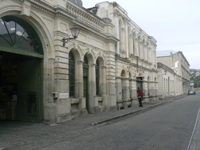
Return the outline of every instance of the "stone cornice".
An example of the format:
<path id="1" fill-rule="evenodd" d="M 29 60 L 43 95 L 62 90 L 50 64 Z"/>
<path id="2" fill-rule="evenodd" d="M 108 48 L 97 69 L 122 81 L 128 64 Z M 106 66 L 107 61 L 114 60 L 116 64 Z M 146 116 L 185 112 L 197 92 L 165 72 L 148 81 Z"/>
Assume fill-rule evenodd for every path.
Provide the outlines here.
<path id="1" fill-rule="evenodd" d="M 138 78 L 125 78 L 120 76 L 116 76 L 118 77 L 115 77 L 115 79 L 123 79 L 131 81 L 141 81 L 136 79 Z M 142 80 L 142 82 L 151 83 L 159 83 L 156 81 L 152 81 Z"/>
<path id="2" fill-rule="evenodd" d="M 114 25 L 105 23 L 102 19 L 97 16 L 96 16 L 87 10 L 83 8 L 79 7 L 75 5 L 70 2 L 67 3 L 66 8 L 67 9 L 63 9 L 63 8 L 58 6 L 54 6 L 44 1 L 30 1 L 31 3 L 31 7 L 35 8 L 48 14 L 52 16 L 56 16 L 65 18 L 66 19 L 70 18 L 71 19 L 75 20 L 75 21 L 80 23 L 79 25 L 85 24 L 86 27 L 89 27 L 88 30 L 93 29 L 97 33 L 102 36 L 106 37 L 108 39 L 116 41 L 118 40 L 112 35 L 107 33 L 105 33 L 104 28 L 109 25 L 112 27 Z M 24 1 L 22 0 L 18 0 L 22 2 Z"/>
<path id="3" fill-rule="evenodd" d="M 43 1 L 30 1 L 31 5 L 31 7 L 38 9 L 41 11 L 42 11 L 52 16 L 56 15 L 55 14 L 55 8 L 52 4 L 51 6 L 50 4 Z"/>
<path id="4" fill-rule="evenodd" d="M 151 65 L 152 65 L 152 63 L 146 60 L 142 59 L 138 57 L 133 54 L 129 54 L 129 57 L 135 59 L 139 58 L 138 59 L 138 60 L 146 64 Z"/>
<path id="5" fill-rule="evenodd" d="M 157 73 L 159 71 L 155 68 L 150 68 L 152 69 L 148 68 L 147 68 L 143 66 L 139 65 L 135 63 L 132 63 L 128 58 L 124 58 L 120 57 L 120 55 L 119 54 L 115 54 L 115 59 L 116 61 L 119 60 L 124 62 L 130 65 L 131 66 L 133 66 L 139 69 L 145 70 L 149 70 L 148 71 Z"/>
<path id="6" fill-rule="evenodd" d="M 51 15 L 53 17 L 58 16 L 56 17 L 61 17 L 65 19 L 69 19 L 76 24 L 80 24 L 78 25 L 81 26 L 93 32 L 102 37 L 112 41 L 117 42 L 117 39 L 112 35 L 108 33 L 104 32 L 104 27 L 109 25 L 110 26 L 112 27 L 114 25 L 105 23 L 102 19 L 97 16 L 94 15 L 87 10 L 83 8 L 81 8 L 75 5 L 70 2 L 67 3 L 66 8 L 66 9 L 61 8 L 63 7 L 58 6 L 54 6 L 51 4 L 44 1 L 30 1 L 32 9 L 34 9 L 39 10 L 46 13 L 47 14 Z M 24 0 L 20 0 L 18 1 L 24 2 Z M 34 10 L 30 10 L 32 11 Z"/>
<path id="7" fill-rule="evenodd" d="M 181 65 L 182 69 L 189 74 L 190 74 L 190 71 L 186 69 L 184 65 L 182 63 Z"/>

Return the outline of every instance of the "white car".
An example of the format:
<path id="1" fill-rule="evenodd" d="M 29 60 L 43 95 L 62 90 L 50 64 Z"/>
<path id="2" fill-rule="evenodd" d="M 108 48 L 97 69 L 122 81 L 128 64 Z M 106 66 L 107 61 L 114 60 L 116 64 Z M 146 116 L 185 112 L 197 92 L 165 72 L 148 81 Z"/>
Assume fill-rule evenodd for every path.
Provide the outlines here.
<path id="1" fill-rule="evenodd" d="M 188 90 L 188 95 L 196 95 L 196 92 L 193 90 Z"/>

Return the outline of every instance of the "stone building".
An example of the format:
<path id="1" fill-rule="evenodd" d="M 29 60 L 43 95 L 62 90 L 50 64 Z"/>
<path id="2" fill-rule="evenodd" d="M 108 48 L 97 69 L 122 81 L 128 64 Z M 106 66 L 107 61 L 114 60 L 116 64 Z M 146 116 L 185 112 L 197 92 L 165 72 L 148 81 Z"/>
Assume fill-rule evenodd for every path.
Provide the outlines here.
<path id="1" fill-rule="evenodd" d="M 115 61 L 112 66 L 113 72 L 115 76 L 116 88 L 116 92 L 117 104 L 118 108 L 123 108 L 127 106 L 132 105 L 132 103 L 137 103 L 137 96 L 136 91 L 138 86 L 142 89 L 144 93 L 144 97 L 147 101 L 150 99 L 156 99 L 157 93 L 157 73 L 156 50 L 156 41 L 154 37 L 150 36 L 144 31 L 130 18 L 125 10 L 119 5 L 115 2 L 110 3 L 110 2 L 97 3 L 93 10 L 96 9 L 95 14 L 101 18 L 106 19 L 110 19 L 114 26 L 114 36 L 119 39 L 115 48 L 115 54 L 111 57 L 115 57 Z"/>
<path id="2" fill-rule="evenodd" d="M 39 122 L 43 121 L 51 123 L 66 121 L 83 114 L 92 113 L 112 109 L 128 107 L 137 102 L 136 97 L 136 88 L 141 87 L 144 91 L 146 100 L 155 99 L 157 95 L 156 60 L 156 40 L 145 32 L 129 18 L 125 10 L 119 6 L 116 2 L 112 3 L 107 2 L 96 5 L 97 7 L 86 9 L 82 7 L 82 1 L 68 0 L 42 0 L 38 1 L 20 0 L 0 0 L 0 62 L 0 114 L 0 119 L 15 120 L 34 122 Z M 73 31 L 78 28 L 79 34 L 72 37 L 70 30 Z"/>
<path id="3" fill-rule="evenodd" d="M 158 75 L 157 73 L 158 81 L 158 95 L 159 99 L 164 99 L 162 98 L 166 97 L 181 95 L 182 93 L 182 88 L 175 88 L 178 87 L 182 87 L 182 80 L 181 76 L 176 73 L 175 72 L 174 70 L 164 64 L 160 62 L 157 63 L 158 71 Z"/>
<path id="4" fill-rule="evenodd" d="M 189 88 L 190 88 L 190 79 L 189 64 L 187 60 L 181 51 L 176 52 L 172 51 L 157 51 L 158 72 L 159 70 L 158 75 L 159 85 L 158 83 L 159 95 L 161 97 L 177 95 L 185 94 L 187 93 Z"/>

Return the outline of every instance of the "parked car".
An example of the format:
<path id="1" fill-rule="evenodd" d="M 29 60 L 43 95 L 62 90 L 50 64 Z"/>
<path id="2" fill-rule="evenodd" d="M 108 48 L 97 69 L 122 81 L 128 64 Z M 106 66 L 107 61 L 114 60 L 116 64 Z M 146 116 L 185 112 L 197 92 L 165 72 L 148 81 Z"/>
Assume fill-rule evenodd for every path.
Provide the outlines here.
<path id="1" fill-rule="evenodd" d="M 196 95 L 196 91 L 192 90 L 188 90 L 188 95 Z"/>

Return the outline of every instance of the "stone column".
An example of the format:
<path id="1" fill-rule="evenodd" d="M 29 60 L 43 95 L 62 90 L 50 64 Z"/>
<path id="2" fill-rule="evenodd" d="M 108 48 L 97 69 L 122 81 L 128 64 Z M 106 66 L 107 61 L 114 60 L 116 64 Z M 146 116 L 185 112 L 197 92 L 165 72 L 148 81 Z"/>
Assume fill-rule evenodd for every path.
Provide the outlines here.
<path id="1" fill-rule="evenodd" d="M 134 54 L 133 49 L 133 41 L 132 36 L 129 35 L 128 38 L 129 36 L 129 45 L 128 50 L 129 48 L 129 54 Z M 128 34 L 129 34 L 129 33 L 128 32 Z"/>
<path id="2" fill-rule="evenodd" d="M 116 87 L 117 101 L 117 106 L 118 108 L 122 107 L 122 84 L 121 86 L 122 82 L 121 84 L 121 78 L 117 78 L 116 81 Z"/>
<path id="3" fill-rule="evenodd" d="M 156 77 L 155 86 L 155 91 L 156 101 L 158 97 L 157 98 L 158 94 L 158 84 L 157 79 Z"/>
<path id="4" fill-rule="evenodd" d="M 159 99 L 163 99 L 163 84 L 162 77 L 162 73 L 163 72 L 159 71 L 158 76 L 158 82 L 159 80 L 158 85 L 158 91 Z"/>
<path id="5" fill-rule="evenodd" d="M 144 59 L 144 51 L 143 47 L 144 49 L 143 41 L 140 40 L 139 44 L 140 42 L 140 55 L 141 53 L 140 58 L 143 59 Z"/>
<path id="6" fill-rule="evenodd" d="M 55 77 L 55 92 L 57 93 L 57 97 L 55 100 L 55 102 L 57 106 L 57 119 L 56 117 L 57 122 L 64 122 L 71 119 L 71 101 L 67 95 L 69 95 L 69 65 L 66 64 L 67 61 L 68 63 L 68 59 L 69 53 L 63 48 L 58 47 L 56 48 L 55 63 L 54 69 Z M 60 93 L 64 94 L 65 96 L 63 97 L 59 97 Z M 63 57 L 64 56 L 66 57 Z"/>
<path id="7" fill-rule="evenodd" d="M 105 69 L 104 77 L 105 75 L 106 90 L 106 94 L 104 98 L 106 109 L 110 110 L 111 109 L 116 109 L 117 107 L 117 91 L 116 93 L 117 86 L 116 81 L 117 83 L 116 70 L 116 66 L 112 64 L 115 63 L 115 51 L 114 44 L 110 43 L 108 45 L 108 50 L 105 50 L 109 52 L 107 56 L 106 54 L 106 60 L 108 60 L 104 62 L 106 63 L 105 66 L 107 66 L 103 69 Z"/>
<path id="8" fill-rule="evenodd" d="M 132 91 L 132 95 L 133 101 L 132 102 L 133 104 L 137 104 L 138 103 L 137 94 L 137 83 L 135 78 L 132 82 L 132 87 L 133 87 Z"/>
<path id="9" fill-rule="evenodd" d="M 75 77 L 75 97 L 79 97 L 79 98 L 83 97 L 83 62 L 81 61 L 77 61 L 75 65 L 76 65 L 76 66 L 75 70 L 76 68 L 75 74 L 76 72 Z"/>
<path id="10" fill-rule="evenodd" d="M 125 57 L 127 55 L 126 50 L 126 46 L 125 48 L 126 44 L 125 46 L 126 42 L 125 39 L 126 41 L 125 34 L 125 30 L 126 32 L 125 27 L 124 27 L 120 29 L 122 30 L 118 31 L 121 32 L 120 43 L 120 51 L 123 52 L 123 57 L 124 55 L 124 50 L 125 52 Z"/>
<path id="11" fill-rule="evenodd" d="M 147 49 L 147 58 L 148 62 L 151 62 L 151 48 L 149 46 Z"/>
<path id="12" fill-rule="evenodd" d="M 133 39 L 130 41 L 132 41 L 131 46 L 132 44 L 131 50 L 132 48 L 132 54 L 136 55 L 135 40 L 134 36 Z"/>
<path id="13" fill-rule="evenodd" d="M 144 58 L 147 62 L 148 60 L 148 54 L 147 43 L 145 43 L 144 48 Z"/>
<path id="14" fill-rule="evenodd" d="M 128 59 L 129 55 L 129 36 L 128 29 L 128 25 L 126 23 L 125 27 L 126 31 L 125 29 L 125 35 L 126 39 L 125 37 L 126 41 L 125 45 L 126 44 L 125 46 L 126 48 L 125 47 L 126 51 L 126 56 Z"/>
<path id="15" fill-rule="evenodd" d="M 143 92 L 144 96 L 143 94 L 145 101 L 148 101 L 148 89 L 147 82 L 147 78 L 145 76 L 143 83 Z"/>
<path id="16" fill-rule="evenodd" d="M 133 85 L 133 80 L 129 80 L 129 84 L 130 92 L 130 96 L 131 102 L 134 98 L 134 94 Z"/>
<path id="17" fill-rule="evenodd" d="M 134 38 L 135 48 L 135 54 L 136 56 L 140 56 L 139 52 L 139 48 L 138 39 L 136 38 Z"/>
<path id="18" fill-rule="evenodd" d="M 122 86 L 123 97 L 123 101 L 124 107 L 127 107 L 130 103 L 130 93 L 129 80 L 127 79 L 123 79 L 123 84 L 122 82 L 123 86 L 122 84 L 123 88 Z"/>
<path id="19" fill-rule="evenodd" d="M 153 67 L 154 63 L 153 58 L 154 58 L 153 53 L 153 49 L 152 44 L 151 42 L 148 48 L 149 50 L 149 59 L 148 57 L 149 62 L 153 63 L 152 64 Z"/>
<path id="20" fill-rule="evenodd" d="M 120 41 L 119 32 L 119 19 L 116 15 L 116 33 L 117 39 L 119 39 Z M 117 52 L 115 53 L 120 54 L 120 49 L 119 51 L 120 47 L 120 44 L 119 46 L 120 42 L 119 40 L 117 43 Z"/>
<path id="21" fill-rule="evenodd" d="M 142 58 L 141 50 L 141 46 L 139 45 L 141 45 L 139 37 L 137 41 L 138 45 L 138 54 L 139 58 Z"/>
<path id="22" fill-rule="evenodd" d="M 94 113 L 95 111 L 95 107 L 98 107 L 95 105 L 96 101 L 95 103 L 96 88 L 96 81 L 95 83 L 96 79 L 95 68 L 95 64 L 91 64 L 89 68 L 89 109 L 90 113 Z"/>
<path id="23" fill-rule="evenodd" d="M 101 96 L 105 95 L 107 90 L 106 89 L 106 66 L 101 66 L 101 77 L 100 75 L 101 79 L 100 82 L 101 86 L 100 90 Z"/>
<path id="24" fill-rule="evenodd" d="M 151 80 L 149 84 L 149 88 L 151 88 L 149 90 L 150 100 L 152 100 L 152 98 L 154 95 L 154 82 Z"/>
<path id="25" fill-rule="evenodd" d="M 101 75 L 100 77 L 101 77 L 100 83 L 101 87 L 100 85 L 100 92 L 102 98 L 103 96 L 103 102 L 102 106 L 103 104 L 103 109 L 106 109 L 107 102 L 106 101 L 107 95 L 106 91 L 107 93 L 106 79 L 106 66 L 101 66 L 101 73 L 100 71 Z"/>
<path id="26" fill-rule="evenodd" d="M 82 112 L 80 113 L 87 113 L 86 106 L 86 98 L 84 97 L 83 90 L 83 61 L 78 61 L 76 62 L 76 66 L 75 70 L 76 68 L 75 74 L 76 72 L 75 77 L 75 97 L 78 98 L 79 98 L 79 106 L 78 106 L 80 111 Z"/>
<path id="27" fill-rule="evenodd" d="M 46 89 L 45 92 L 46 92 L 44 96 L 47 98 L 45 99 L 44 100 L 44 121 L 50 124 L 53 124 L 57 122 L 56 117 L 57 119 L 57 106 L 54 102 L 54 100 L 53 93 L 58 91 L 55 91 L 54 82 L 54 69 L 55 59 L 53 58 L 48 58 L 45 63 L 46 65 L 46 69 L 44 66 L 44 72 L 47 72 L 44 74 L 45 78 L 44 76 L 45 88 Z"/>

